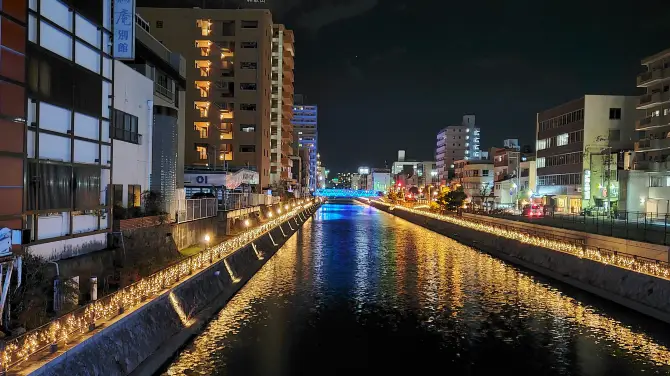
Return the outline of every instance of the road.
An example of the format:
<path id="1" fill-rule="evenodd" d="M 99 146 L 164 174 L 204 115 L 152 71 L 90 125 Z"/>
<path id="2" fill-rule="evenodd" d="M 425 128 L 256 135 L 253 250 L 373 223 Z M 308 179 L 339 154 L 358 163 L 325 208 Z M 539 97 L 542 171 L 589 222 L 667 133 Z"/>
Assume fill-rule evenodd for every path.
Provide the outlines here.
<path id="1" fill-rule="evenodd" d="M 211 323 L 159 374 L 170 375 L 358 375 L 434 374 L 457 375 L 634 375 L 668 374 L 670 370 L 670 340 L 666 326 L 613 304 L 517 268 L 455 241 L 367 206 L 348 204 L 325 204 L 229 303 Z"/>

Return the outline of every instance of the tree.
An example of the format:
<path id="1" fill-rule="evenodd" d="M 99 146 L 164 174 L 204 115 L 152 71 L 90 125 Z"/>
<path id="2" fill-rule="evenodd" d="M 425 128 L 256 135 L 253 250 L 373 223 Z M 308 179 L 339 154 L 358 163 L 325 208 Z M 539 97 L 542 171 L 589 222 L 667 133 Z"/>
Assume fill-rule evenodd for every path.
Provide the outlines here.
<path id="1" fill-rule="evenodd" d="M 387 197 L 392 203 L 395 203 L 397 200 L 397 195 L 395 191 L 396 190 L 390 189 L 392 190 L 389 190 Z"/>
<path id="2" fill-rule="evenodd" d="M 420 193 L 419 188 L 415 186 L 413 186 L 409 188 L 408 192 L 413 195 L 416 196 Z"/>
<path id="3" fill-rule="evenodd" d="M 467 198 L 467 196 L 464 191 L 462 187 L 459 187 L 458 189 L 450 191 L 447 195 L 448 200 L 447 205 L 447 210 L 456 210 L 461 207 Z"/>

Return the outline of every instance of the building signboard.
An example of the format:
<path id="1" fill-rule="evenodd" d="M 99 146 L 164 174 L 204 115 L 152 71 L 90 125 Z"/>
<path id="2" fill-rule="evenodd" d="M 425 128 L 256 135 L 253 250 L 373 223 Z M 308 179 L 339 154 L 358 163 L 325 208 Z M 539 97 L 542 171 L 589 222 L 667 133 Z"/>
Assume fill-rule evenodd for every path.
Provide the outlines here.
<path id="1" fill-rule="evenodd" d="M 113 43 L 113 55 L 115 59 L 124 60 L 135 60 L 135 0 L 114 0 L 113 17 L 113 26 L 114 30 Z"/>

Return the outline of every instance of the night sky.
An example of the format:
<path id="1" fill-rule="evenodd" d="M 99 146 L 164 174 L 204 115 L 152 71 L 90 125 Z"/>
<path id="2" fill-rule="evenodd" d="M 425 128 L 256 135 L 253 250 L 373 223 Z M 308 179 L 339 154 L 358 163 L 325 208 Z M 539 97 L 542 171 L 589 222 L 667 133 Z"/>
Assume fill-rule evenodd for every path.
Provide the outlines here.
<path id="1" fill-rule="evenodd" d="M 319 105 L 319 149 L 324 165 L 333 172 L 352 171 L 362 165 L 382 167 L 395 161 L 397 149 L 405 149 L 409 159 L 433 160 L 437 130 L 459 122 L 464 113 L 474 113 L 482 130 L 482 149 L 501 145 L 504 138 L 519 138 L 522 144 L 534 144 L 535 116 L 537 112 L 587 94 L 639 95 L 635 82 L 642 58 L 670 47 L 670 0 L 583 0 L 473 1 L 425 0 L 265 0 L 263 7 L 271 9 L 276 23 L 285 23 L 296 34 L 296 92 L 306 94 L 308 101 Z M 168 6 L 166 0 L 138 0 L 138 5 L 157 5 Z M 207 0 L 206 7 L 221 7 L 222 1 Z M 230 0 L 224 7 L 234 6 L 240 0 Z M 172 5 L 192 2 L 172 0 Z M 194 6 L 202 6 L 202 1 L 193 1 Z"/>

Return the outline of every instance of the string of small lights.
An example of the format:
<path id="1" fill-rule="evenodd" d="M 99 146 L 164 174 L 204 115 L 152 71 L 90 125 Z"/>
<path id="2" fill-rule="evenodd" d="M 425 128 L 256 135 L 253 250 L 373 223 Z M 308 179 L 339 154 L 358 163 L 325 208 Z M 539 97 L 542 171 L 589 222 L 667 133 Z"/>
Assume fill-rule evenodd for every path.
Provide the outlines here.
<path id="1" fill-rule="evenodd" d="M 664 279 L 670 279 L 670 265 L 664 262 L 638 257 L 633 255 L 585 246 L 581 244 L 561 240 L 551 239 L 488 223 L 478 222 L 458 217 L 445 215 L 399 206 L 391 205 L 387 203 L 374 200 L 375 203 L 388 207 L 392 210 L 403 210 L 475 230 L 492 234 L 501 237 L 518 241 L 531 245 L 571 254 L 575 256 L 626 269 Z"/>
<path id="2" fill-rule="evenodd" d="M 26 360 L 33 354 L 60 343 L 69 343 L 78 335 L 93 330 L 99 321 L 110 319 L 174 286 L 181 280 L 204 269 L 210 265 L 257 239 L 272 229 L 296 216 L 302 211 L 314 205 L 315 200 L 306 200 L 296 202 L 278 209 L 276 213 L 268 212 L 266 216 L 270 220 L 235 237 L 203 251 L 142 279 L 112 294 L 90 303 L 51 322 L 7 342 L 0 357 L 0 370 L 6 370 Z"/>

